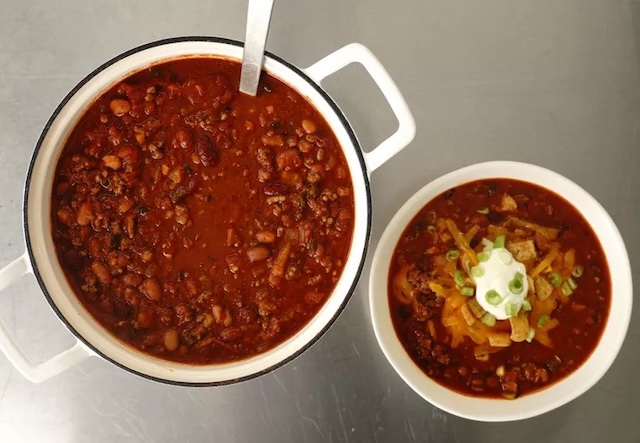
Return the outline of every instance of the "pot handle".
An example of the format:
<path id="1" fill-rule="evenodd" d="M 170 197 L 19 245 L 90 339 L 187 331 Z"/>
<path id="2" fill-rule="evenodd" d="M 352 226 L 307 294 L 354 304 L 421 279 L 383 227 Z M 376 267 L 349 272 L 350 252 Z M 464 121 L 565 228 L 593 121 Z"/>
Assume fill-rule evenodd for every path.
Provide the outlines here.
<path id="1" fill-rule="evenodd" d="M 79 340 L 74 346 L 42 363 L 34 364 L 23 354 L 13 335 L 0 319 L 0 349 L 17 370 L 26 378 L 33 382 L 41 382 L 50 378 L 77 364 L 92 354 Z M 27 253 L 24 254 L 10 263 L 0 270 L 0 292 L 5 289 L 25 274 L 32 273 Z"/>
<path id="2" fill-rule="evenodd" d="M 414 138 L 416 131 L 415 121 L 411 112 L 401 93 L 387 71 L 370 50 L 360 43 L 351 43 L 326 56 L 311 66 L 303 70 L 312 80 L 319 84 L 325 78 L 352 63 L 360 63 L 366 70 L 380 89 L 398 120 L 399 126 L 395 133 L 389 137 L 368 153 L 363 153 L 370 173 L 375 170 L 409 144 Z"/>

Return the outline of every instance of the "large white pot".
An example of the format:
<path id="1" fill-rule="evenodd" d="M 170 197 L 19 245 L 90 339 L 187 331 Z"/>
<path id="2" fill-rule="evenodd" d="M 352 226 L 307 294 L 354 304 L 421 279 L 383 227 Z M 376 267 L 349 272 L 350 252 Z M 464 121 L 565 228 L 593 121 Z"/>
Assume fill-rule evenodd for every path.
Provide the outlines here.
<path id="1" fill-rule="evenodd" d="M 29 272 L 34 274 L 47 300 L 60 319 L 79 341 L 74 347 L 41 364 L 33 364 L 25 357 L 9 332 L 0 322 L 0 348 L 19 371 L 31 381 L 43 381 L 91 356 L 99 356 L 124 369 L 150 379 L 181 385 L 202 386 L 233 383 L 263 374 L 291 360 L 308 348 L 331 326 L 345 306 L 355 288 L 363 266 L 370 236 L 371 210 L 369 174 L 407 145 L 415 136 L 415 123 L 405 101 L 385 69 L 367 48 L 359 44 L 350 44 L 327 56 L 307 69 L 300 69 L 272 54 L 265 55 L 265 68 L 270 74 L 291 86 L 310 101 L 325 118 L 342 146 L 352 176 L 355 199 L 355 224 L 350 253 L 343 272 L 332 294 L 318 313 L 297 333 L 275 348 L 254 357 L 231 363 L 211 365 L 189 365 L 161 360 L 135 350 L 117 339 L 96 322 L 75 296 L 59 264 L 54 248 L 49 217 L 51 210 L 50 199 L 56 164 L 67 137 L 88 106 L 102 93 L 129 75 L 152 64 L 192 55 L 223 57 L 240 61 L 242 57 L 242 43 L 219 38 L 185 37 L 154 42 L 123 53 L 92 72 L 71 91 L 54 112 L 37 143 L 27 174 L 24 198 L 24 227 L 26 250 L 24 254 L 0 271 L 0 290 L 22 275 Z M 336 104 L 319 85 L 325 77 L 353 62 L 362 64 L 382 91 L 399 122 L 398 130 L 368 154 L 363 152 L 350 125 Z"/>

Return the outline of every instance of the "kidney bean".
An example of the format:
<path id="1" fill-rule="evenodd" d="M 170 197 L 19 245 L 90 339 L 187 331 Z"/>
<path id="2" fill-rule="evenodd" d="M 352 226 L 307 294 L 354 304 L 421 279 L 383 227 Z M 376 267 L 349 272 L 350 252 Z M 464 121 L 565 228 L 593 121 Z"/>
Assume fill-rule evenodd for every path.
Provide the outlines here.
<path id="1" fill-rule="evenodd" d="M 277 154 L 276 159 L 276 163 L 279 170 L 283 170 L 288 171 L 299 169 L 303 164 L 302 160 L 297 150 L 293 149 L 288 149 Z"/>
<path id="2" fill-rule="evenodd" d="M 270 250 L 263 246 L 255 246 L 247 250 L 247 256 L 250 262 L 252 263 L 266 260 L 270 255 Z"/>
<path id="3" fill-rule="evenodd" d="M 286 195 L 288 194 L 288 190 L 287 186 L 280 183 L 267 183 L 263 188 L 263 194 L 270 196 L 275 196 Z"/>
<path id="4" fill-rule="evenodd" d="M 154 279 L 146 279 L 139 288 L 142 293 L 148 298 L 153 301 L 159 301 L 161 297 L 161 289 L 159 283 Z"/>
<path id="5" fill-rule="evenodd" d="M 93 207 L 90 201 L 86 199 L 80 206 L 76 218 L 76 222 L 81 226 L 88 226 L 93 221 L 95 216 L 94 214 Z"/>
<path id="6" fill-rule="evenodd" d="M 222 330 L 219 335 L 220 339 L 226 342 L 236 341 L 237 340 L 242 337 L 242 332 L 239 327 L 231 326 Z"/>
<path id="7" fill-rule="evenodd" d="M 113 114 L 120 117 L 129 112 L 131 108 L 131 104 L 127 100 L 123 99 L 114 99 L 110 102 L 109 106 Z"/>
<path id="8" fill-rule="evenodd" d="M 312 134 L 316 132 L 316 126 L 314 122 L 306 119 L 302 121 L 302 127 L 304 131 L 308 134 Z"/>
<path id="9" fill-rule="evenodd" d="M 164 346 L 168 351 L 172 352 L 178 349 L 180 341 L 180 337 L 176 329 L 169 329 L 164 333 L 163 342 Z"/>
<path id="10" fill-rule="evenodd" d="M 274 242 L 276 237 L 274 232 L 270 230 L 264 230 L 256 233 L 255 237 L 258 242 L 265 244 L 270 244 Z"/>
<path id="11" fill-rule="evenodd" d="M 102 285 L 107 285 L 111 283 L 112 279 L 112 275 L 104 264 L 98 261 L 94 261 L 91 265 L 92 272 L 94 273 Z"/>
<path id="12" fill-rule="evenodd" d="M 280 136 L 273 136 L 264 135 L 261 139 L 262 143 L 267 146 L 276 147 L 280 147 L 284 146 L 284 141 L 282 137 Z"/>
<path id="13" fill-rule="evenodd" d="M 196 139 L 195 147 L 195 151 L 200 158 L 202 165 L 207 166 L 211 166 L 215 165 L 218 161 L 219 155 L 213 144 L 210 139 L 206 136 L 202 136 Z"/>
<path id="14" fill-rule="evenodd" d="M 175 138 L 175 142 L 177 146 L 183 149 L 190 150 L 192 146 L 192 139 L 191 135 L 188 130 L 184 129 L 185 128 L 181 128 L 176 131 Z"/>

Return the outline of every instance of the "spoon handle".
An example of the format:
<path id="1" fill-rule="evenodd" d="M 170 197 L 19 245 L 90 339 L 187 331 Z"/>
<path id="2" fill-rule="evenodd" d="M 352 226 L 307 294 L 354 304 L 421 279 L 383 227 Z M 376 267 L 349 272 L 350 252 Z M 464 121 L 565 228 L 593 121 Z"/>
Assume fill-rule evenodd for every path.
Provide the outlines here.
<path id="1" fill-rule="evenodd" d="M 275 0 L 249 0 L 247 18 L 247 23 L 240 83 L 240 91 L 249 95 L 255 96 L 256 95 L 262 67 L 266 42 L 274 1 Z"/>

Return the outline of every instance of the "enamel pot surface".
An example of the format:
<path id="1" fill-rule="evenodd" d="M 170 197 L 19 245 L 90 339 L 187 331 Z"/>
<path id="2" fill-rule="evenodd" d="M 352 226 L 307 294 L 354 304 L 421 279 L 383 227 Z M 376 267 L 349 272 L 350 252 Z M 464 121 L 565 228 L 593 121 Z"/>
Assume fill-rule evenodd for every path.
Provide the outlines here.
<path id="1" fill-rule="evenodd" d="M 68 137 L 86 109 L 106 90 L 134 73 L 151 65 L 185 57 L 198 56 L 218 57 L 242 61 L 242 44 L 231 40 L 203 37 L 183 37 L 155 42 L 131 50 L 116 57 L 98 68 L 79 83 L 65 98 L 48 121 L 38 141 L 30 163 L 25 184 L 23 220 L 26 252 L 0 271 L 0 289 L 4 289 L 23 274 L 30 273 L 35 276 L 49 304 L 60 319 L 77 339 L 75 346 L 43 363 L 33 364 L 21 351 L 19 345 L 5 327 L 0 322 L 0 348 L 19 371 L 32 382 L 45 380 L 91 356 L 101 357 L 126 370 L 147 378 L 168 383 L 191 386 L 207 386 L 233 383 L 261 375 L 290 361 L 312 345 L 334 322 L 345 306 L 354 290 L 362 271 L 367 251 L 371 227 L 371 201 L 369 174 L 406 146 L 415 136 L 415 123 L 403 97 L 385 69 L 367 48 L 356 43 L 345 46 L 305 69 L 300 69 L 272 54 L 266 54 L 264 68 L 267 72 L 290 86 L 307 99 L 323 116 L 335 134 L 344 152 L 353 181 L 355 222 L 350 252 L 342 274 L 333 292 L 321 309 L 303 328 L 276 347 L 261 354 L 235 362 L 211 365 L 191 365 L 162 360 L 136 350 L 117 339 L 97 322 L 80 303 L 66 279 L 55 252 L 49 216 L 51 209 L 51 194 L 56 164 Z M 364 153 L 349 123 L 337 105 L 320 85 L 323 79 L 351 63 L 359 63 L 364 67 L 383 93 L 398 120 L 398 130 L 376 148 Z"/>

